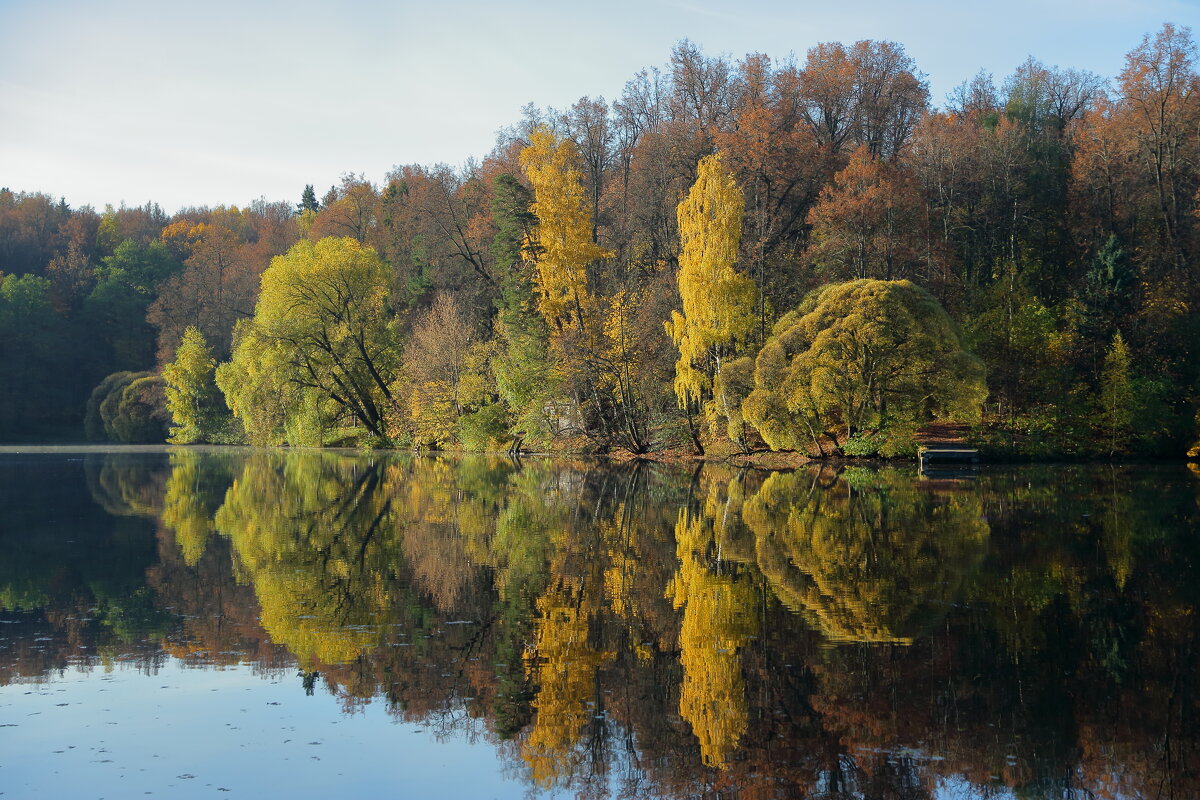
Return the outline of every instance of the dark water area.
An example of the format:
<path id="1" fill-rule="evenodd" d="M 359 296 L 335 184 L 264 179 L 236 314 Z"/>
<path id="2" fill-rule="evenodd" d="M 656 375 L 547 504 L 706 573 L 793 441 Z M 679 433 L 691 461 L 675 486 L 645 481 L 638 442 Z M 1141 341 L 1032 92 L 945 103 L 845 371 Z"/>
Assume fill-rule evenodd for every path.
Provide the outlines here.
<path id="1" fill-rule="evenodd" d="M 673 798 L 1200 798 L 1200 471 L 1183 465 L 990 467 L 953 477 L 924 479 L 911 466 L 770 472 L 575 461 L 213 449 L 64 450 L 0 453 L 0 797 L 363 796 Z"/>

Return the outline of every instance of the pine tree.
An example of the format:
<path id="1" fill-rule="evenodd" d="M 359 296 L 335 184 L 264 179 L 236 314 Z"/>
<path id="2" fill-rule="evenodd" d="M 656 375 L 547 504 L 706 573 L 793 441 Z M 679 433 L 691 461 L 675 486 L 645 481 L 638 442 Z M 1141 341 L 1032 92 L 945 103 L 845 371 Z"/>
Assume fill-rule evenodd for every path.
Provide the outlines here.
<path id="1" fill-rule="evenodd" d="M 305 212 L 318 212 L 322 206 L 316 197 L 313 185 L 309 184 L 305 186 L 300 203 L 298 205 L 298 211 L 302 213 Z"/>

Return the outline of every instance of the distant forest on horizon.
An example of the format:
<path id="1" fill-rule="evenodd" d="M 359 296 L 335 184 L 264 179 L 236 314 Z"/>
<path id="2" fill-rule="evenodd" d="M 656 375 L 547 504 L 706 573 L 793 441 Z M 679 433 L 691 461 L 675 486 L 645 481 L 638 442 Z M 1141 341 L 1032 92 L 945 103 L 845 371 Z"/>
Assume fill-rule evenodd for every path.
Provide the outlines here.
<path id="1" fill-rule="evenodd" d="M 285 201 L 164 211 L 157 206 L 77 208 L 34 187 L 0 189 L 0 443 L 84 440 L 395 446 L 447 449 L 742 452 L 765 449 L 860 455 L 911 453 L 915 429 L 934 417 L 968 424 L 972 441 L 994 453 L 1018 457 L 1180 455 L 1197 446 L 1200 403 L 1200 77 L 1191 30 L 1169 24 L 1143 38 L 1115 77 L 1027 60 L 1009 76 L 975 75 L 934 107 L 925 76 L 899 43 L 821 43 L 796 62 L 709 55 L 685 39 L 663 65 L 636 73 L 615 102 L 584 97 L 567 109 L 526 107 L 485 158 L 462 167 L 403 165 L 381 179 L 346 173 L 338 185 Z"/>

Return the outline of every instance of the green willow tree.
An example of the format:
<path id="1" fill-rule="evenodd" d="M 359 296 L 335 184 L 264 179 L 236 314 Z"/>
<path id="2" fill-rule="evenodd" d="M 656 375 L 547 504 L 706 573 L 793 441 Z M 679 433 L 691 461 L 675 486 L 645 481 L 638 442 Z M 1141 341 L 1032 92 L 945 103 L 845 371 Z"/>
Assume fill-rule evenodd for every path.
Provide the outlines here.
<path id="1" fill-rule="evenodd" d="M 276 257 L 262 276 L 262 288 L 253 319 L 239 323 L 232 360 L 217 369 L 217 382 L 235 415 L 241 419 L 252 442 L 315 445 L 346 439 L 390 441 L 397 408 L 390 385 L 399 365 L 391 312 L 387 308 L 388 270 L 375 251 L 351 238 L 328 237 L 317 242 L 300 241 L 284 256 Z M 336 428 L 349 426 L 339 434 Z"/>
<path id="2" fill-rule="evenodd" d="M 755 388 L 743 403 L 743 413 L 773 449 L 799 449 L 809 440 L 823 452 L 822 437 L 829 434 L 836 444 L 840 435 L 852 436 L 859 431 L 910 428 L 929 417 L 977 420 L 987 393 L 982 362 L 962 349 L 955 327 L 936 299 L 910 281 L 884 281 L 865 279 L 824 286 L 808 296 L 799 308 L 782 317 L 756 360 Z"/>

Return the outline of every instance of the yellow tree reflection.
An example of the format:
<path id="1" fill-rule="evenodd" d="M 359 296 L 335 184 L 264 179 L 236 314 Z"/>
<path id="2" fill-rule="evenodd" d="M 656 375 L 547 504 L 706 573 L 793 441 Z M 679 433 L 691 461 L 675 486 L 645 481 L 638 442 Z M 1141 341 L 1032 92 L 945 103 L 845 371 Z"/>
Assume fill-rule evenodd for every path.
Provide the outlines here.
<path id="1" fill-rule="evenodd" d="M 700 744 L 702 759 L 707 766 L 722 768 L 748 727 L 748 714 L 744 680 L 738 652 L 757 631 L 755 593 L 752 583 L 724 556 L 725 546 L 739 541 L 735 532 L 740 525 L 740 483 L 733 481 L 726 488 L 719 482 L 712 485 L 703 512 L 681 510 L 675 530 L 679 568 L 667 587 L 667 595 L 683 612 L 679 640 L 683 678 L 680 691 L 680 714 L 690 725 Z"/>
<path id="2" fill-rule="evenodd" d="M 375 645 L 380 612 L 387 608 L 389 565 L 400 562 L 385 548 L 395 545 L 386 528 L 391 502 L 382 480 L 385 471 L 376 464 L 326 453 L 262 454 L 250 457 L 240 478 L 235 481 L 215 519 L 217 530 L 231 540 L 240 579 L 252 584 L 262 609 L 262 624 L 276 643 L 287 646 L 303 667 L 349 662 Z"/>
<path id="3" fill-rule="evenodd" d="M 537 600 L 536 653 L 527 653 L 528 667 L 535 675 L 539 689 L 533 704 L 536 714 L 534 723 L 524 743 L 522 755 L 531 768 L 532 778 L 539 786 L 551 786 L 558 778 L 575 774 L 582 758 L 577 746 L 584 728 L 596 715 L 597 672 L 602 665 L 613 658 L 613 652 L 597 650 L 589 641 L 589 623 L 595 611 L 579 589 L 560 582 Z"/>
<path id="4" fill-rule="evenodd" d="M 857 468 L 834 478 L 825 470 L 772 474 L 744 507 L 744 518 L 756 535 L 758 563 L 776 596 L 789 608 L 802 614 L 833 642 L 881 642 L 909 644 L 957 601 L 966 579 L 977 570 L 985 554 L 989 530 L 978 494 L 971 492 L 936 493 L 919 487 L 911 479 L 895 470 L 870 471 Z"/>
<path id="5" fill-rule="evenodd" d="M 160 521 L 174 532 L 175 540 L 188 566 L 195 566 L 203 555 L 208 537 L 216 532 L 213 519 L 236 472 L 235 468 L 241 458 L 199 452 L 189 449 L 181 449 L 170 452 L 171 473 L 167 481 Z"/>

